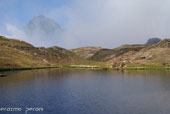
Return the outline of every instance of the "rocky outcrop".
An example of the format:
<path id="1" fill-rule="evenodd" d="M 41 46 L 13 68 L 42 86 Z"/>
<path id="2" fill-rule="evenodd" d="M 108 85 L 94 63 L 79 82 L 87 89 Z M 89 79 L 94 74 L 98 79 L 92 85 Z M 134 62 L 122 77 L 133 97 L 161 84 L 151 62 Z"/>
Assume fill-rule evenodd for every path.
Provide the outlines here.
<path id="1" fill-rule="evenodd" d="M 91 60 L 102 61 L 106 63 L 106 65 L 110 65 L 117 68 L 117 69 L 121 69 L 122 67 L 133 66 L 137 67 L 140 66 L 161 66 L 169 66 L 170 64 L 170 39 L 165 39 L 155 44 L 145 45 L 124 45 L 114 49 L 102 49 L 97 52 L 89 59 Z"/>
<path id="2" fill-rule="evenodd" d="M 110 65 L 117 66 L 118 63 L 119 65 L 122 61 L 126 61 L 125 67 L 126 66 L 136 66 L 134 67 L 141 66 L 145 66 L 149 67 L 154 66 L 169 66 L 170 64 L 170 39 L 165 39 L 156 44 L 151 44 L 153 45 L 146 46 L 140 50 L 135 52 L 136 51 L 130 51 L 121 55 L 122 56 L 115 57 L 105 62 Z"/>
<path id="3" fill-rule="evenodd" d="M 106 62 L 110 60 L 121 56 L 122 55 L 123 55 L 129 52 L 135 52 L 139 51 L 145 47 L 147 46 L 145 45 L 141 45 L 135 44 L 137 45 L 123 45 L 117 48 L 113 49 L 102 49 L 97 52 L 90 58 L 90 60 L 101 61 Z"/>
<path id="4" fill-rule="evenodd" d="M 136 44 L 134 45 L 123 45 L 117 48 L 113 49 L 103 49 L 99 47 L 84 47 L 76 49 L 69 50 L 56 46 L 47 48 L 43 47 L 35 47 L 32 45 L 26 42 L 19 40 L 5 38 L 7 37 L 0 36 L 0 68 L 5 67 L 25 67 L 46 66 L 67 65 L 94 65 L 99 64 L 112 66 L 117 68 L 118 69 L 122 69 L 123 67 L 132 66 L 138 67 L 139 66 L 170 66 L 170 39 L 165 39 L 155 44 L 145 45 Z"/>
<path id="5" fill-rule="evenodd" d="M 155 44 L 161 41 L 161 39 L 159 38 L 150 38 L 147 42 L 146 44 Z"/>

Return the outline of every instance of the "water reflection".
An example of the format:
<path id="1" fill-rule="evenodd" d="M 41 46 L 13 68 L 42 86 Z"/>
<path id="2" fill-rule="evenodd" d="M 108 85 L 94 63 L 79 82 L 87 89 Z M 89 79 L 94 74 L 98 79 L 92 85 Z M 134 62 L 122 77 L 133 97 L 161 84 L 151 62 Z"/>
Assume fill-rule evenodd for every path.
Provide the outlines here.
<path id="1" fill-rule="evenodd" d="M 48 69 L 46 70 L 32 70 L 24 71 L 6 72 L 7 77 L 0 78 L 0 107 L 12 107 L 25 107 L 29 106 L 42 107 L 45 109 L 43 113 L 40 114 L 170 114 L 170 72 L 168 71 L 108 71 L 99 70 L 65 69 Z"/>

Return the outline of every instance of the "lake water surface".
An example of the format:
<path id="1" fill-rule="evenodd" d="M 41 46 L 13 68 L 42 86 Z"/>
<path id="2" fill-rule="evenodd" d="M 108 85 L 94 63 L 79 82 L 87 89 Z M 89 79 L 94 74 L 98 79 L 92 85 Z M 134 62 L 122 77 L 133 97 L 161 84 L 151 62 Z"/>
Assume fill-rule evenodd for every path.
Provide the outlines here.
<path id="1" fill-rule="evenodd" d="M 49 69 L 45 70 L 31 70 L 25 71 L 5 72 L 7 75 L 7 77 L 0 78 L 0 114 L 25 114 L 25 108 L 43 108 L 43 111 L 40 112 L 36 111 L 28 111 L 27 114 L 170 114 L 170 71 L 122 71 L 124 72 L 116 71 L 92 70 L 70 69 Z M 18 112 L 2 111 L 2 108 L 18 108 L 22 108 L 22 111 Z"/>

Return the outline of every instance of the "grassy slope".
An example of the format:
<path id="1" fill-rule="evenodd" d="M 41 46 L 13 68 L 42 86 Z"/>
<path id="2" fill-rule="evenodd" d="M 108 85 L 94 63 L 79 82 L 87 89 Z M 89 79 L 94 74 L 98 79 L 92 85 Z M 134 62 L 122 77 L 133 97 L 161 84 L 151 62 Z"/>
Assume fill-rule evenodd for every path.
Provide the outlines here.
<path id="1" fill-rule="evenodd" d="M 91 61 L 84 59 L 73 53 L 75 50 L 70 51 L 63 48 L 58 47 L 42 48 L 44 47 L 38 48 L 33 46 L 23 41 L 13 39 L 9 39 L 5 37 L 1 36 L 0 37 L 0 67 L 1 69 L 16 68 L 14 69 L 23 68 L 29 68 L 27 69 L 38 68 L 64 67 L 75 68 L 94 68 L 93 65 L 94 66 L 99 69 L 98 65 L 101 68 L 108 68 L 105 66 L 114 66 L 119 68 L 120 64 L 124 63 L 125 65 L 124 69 L 145 69 L 149 68 L 156 69 L 169 69 L 170 63 L 170 39 L 166 39 L 156 44 L 150 45 L 123 45 L 117 48 L 113 49 L 101 49 L 92 47 L 90 48 L 82 48 L 76 49 L 80 55 L 83 54 L 83 56 L 89 54 L 89 53 L 93 55 L 90 59 Z M 92 67 L 91 66 L 87 65 L 92 65 Z M 95 62 L 98 61 L 100 62 Z M 84 65 L 86 66 L 81 66 Z"/>
<path id="2" fill-rule="evenodd" d="M 75 54 L 83 58 L 87 59 L 91 57 L 98 51 L 103 48 L 100 47 L 82 47 L 78 48 L 69 50 L 75 53 Z"/>
<path id="3" fill-rule="evenodd" d="M 123 45 L 117 48 L 113 49 L 102 49 L 100 50 L 89 59 L 91 60 L 102 61 L 106 63 L 106 65 L 107 65 L 119 68 L 123 66 L 125 70 L 126 69 L 170 69 L 170 39 L 166 39 L 156 44 L 148 45 Z"/>
<path id="4" fill-rule="evenodd" d="M 9 39 L 5 37 L 1 36 L 0 37 L 0 68 L 5 68 L 20 67 L 32 67 L 51 66 L 58 66 L 62 65 L 81 64 L 102 64 L 99 62 L 95 62 L 86 60 L 82 58 L 81 58 L 72 52 L 67 50 L 63 48 L 58 47 L 42 48 L 44 47 L 38 48 L 33 46 L 23 41 L 13 39 Z"/>
<path id="5" fill-rule="evenodd" d="M 129 66 L 131 65 L 136 66 L 137 64 L 141 66 L 149 66 L 153 67 L 158 66 L 162 67 L 166 66 L 170 66 L 170 39 L 166 39 L 156 44 L 151 45 L 143 49 L 137 53 L 136 53 L 132 56 L 131 61 L 135 61 L 130 63 L 132 64 L 129 64 Z"/>
<path id="6" fill-rule="evenodd" d="M 120 66 L 121 63 L 125 64 L 126 69 L 131 69 L 135 68 L 140 69 L 147 69 L 145 68 L 154 69 L 160 69 L 164 67 L 164 69 L 169 69 L 170 63 L 170 39 L 166 39 L 156 44 L 150 45 L 145 46 L 144 48 L 138 51 L 134 52 L 135 51 L 130 51 L 125 53 L 120 56 L 115 57 L 107 61 L 107 64 L 116 66 Z"/>
<path id="7" fill-rule="evenodd" d="M 37 66 L 38 64 L 38 62 L 31 59 L 33 58 L 29 55 L 17 50 L 11 48 L 5 47 L 0 47 L 0 67 L 24 67 L 33 66 Z"/>
<path id="8" fill-rule="evenodd" d="M 128 52 L 135 52 L 139 51 L 145 47 L 147 46 L 145 45 L 123 45 L 119 47 L 114 49 L 103 49 L 99 50 L 96 54 L 93 54 L 95 55 L 91 57 L 90 60 L 102 61 L 106 62 L 112 59 L 120 56 Z"/>

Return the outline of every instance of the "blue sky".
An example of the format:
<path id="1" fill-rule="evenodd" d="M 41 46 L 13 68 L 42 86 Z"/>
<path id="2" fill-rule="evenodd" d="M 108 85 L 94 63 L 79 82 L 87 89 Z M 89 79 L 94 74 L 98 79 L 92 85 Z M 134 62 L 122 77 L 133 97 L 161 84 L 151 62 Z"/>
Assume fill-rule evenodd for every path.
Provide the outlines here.
<path id="1" fill-rule="evenodd" d="M 47 13 L 56 8 L 58 8 L 69 5 L 71 4 L 69 0 L 0 0 L 0 16 L 1 14 L 0 22 L 2 25 L 5 21 L 16 22 L 14 23 L 19 23 L 20 26 L 24 26 L 27 23 L 34 17 L 40 15 L 47 15 L 49 14 Z M 63 19 L 61 23 L 60 21 L 61 27 L 67 20 L 67 19 L 63 17 Z"/>
<path id="2" fill-rule="evenodd" d="M 27 41 L 32 44 L 36 46 L 51 46 L 56 45 L 61 46 L 67 48 L 74 48 L 84 46 L 100 46 L 108 48 L 113 48 L 119 46 L 123 44 L 141 44 L 145 43 L 148 39 L 153 37 L 166 38 L 170 37 L 170 14 L 170 6 L 169 8 L 170 0 L 106 0 L 0 0 L 0 34 L 3 35 Z M 47 38 L 47 39 L 42 41 L 41 38 L 34 38 L 27 36 L 23 33 L 23 28 L 34 16 L 44 15 L 50 18 L 55 20 L 64 30 L 63 36 L 56 36 L 56 38 Z M 51 41 L 52 39 L 57 39 L 53 41 Z M 63 41 L 60 43 L 57 41 Z"/>

